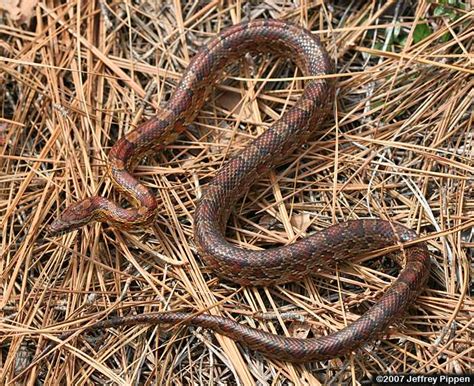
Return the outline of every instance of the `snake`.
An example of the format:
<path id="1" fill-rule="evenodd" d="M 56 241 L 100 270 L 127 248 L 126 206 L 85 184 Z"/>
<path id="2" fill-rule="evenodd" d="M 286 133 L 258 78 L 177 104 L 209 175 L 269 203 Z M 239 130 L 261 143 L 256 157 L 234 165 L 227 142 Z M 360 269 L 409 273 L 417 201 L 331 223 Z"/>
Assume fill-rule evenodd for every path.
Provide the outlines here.
<path id="1" fill-rule="evenodd" d="M 217 315 L 181 311 L 167 312 L 154 312 L 111 318 L 99 321 L 86 329 L 94 329 L 145 323 L 200 326 L 212 330 L 272 359 L 298 363 L 325 360 L 346 355 L 375 339 L 412 304 L 425 285 L 429 273 L 430 259 L 426 242 L 420 241 L 416 232 L 405 226 L 388 220 L 372 218 L 350 220 L 335 224 L 289 244 L 261 250 L 242 249 L 225 238 L 225 227 L 236 200 L 263 174 L 285 161 L 288 155 L 300 148 L 328 117 L 334 101 L 335 89 L 332 63 L 318 37 L 303 27 L 284 21 L 261 19 L 234 25 L 225 29 L 200 49 L 192 59 L 166 104 L 151 118 L 119 139 L 110 150 L 108 172 L 112 181 L 130 200 L 132 207 L 124 208 L 106 198 L 97 196 L 86 198 L 69 206 L 48 226 L 48 232 L 53 235 L 71 231 L 93 221 L 105 222 L 121 229 L 147 226 L 155 220 L 158 210 L 157 197 L 133 176 L 133 165 L 148 152 L 162 149 L 175 140 L 192 122 L 214 86 L 222 77 L 225 70 L 247 54 L 274 54 L 282 58 L 291 59 L 302 72 L 306 81 L 301 96 L 286 112 L 260 135 L 252 140 L 242 151 L 228 160 L 205 186 L 195 208 L 193 230 L 198 252 L 207 266 L 218 276 L 244 286 L 267 286 L 297 281 L 320 269 L 336 264 L 344 259 L 359 256 L 393 246 L 390 255 L 400 267 L 399 275 L 368 310 L 352 323 L 338 331 L 326 335 L 304 338 L 284 336 L 249 327 L 230 318 Z"/>

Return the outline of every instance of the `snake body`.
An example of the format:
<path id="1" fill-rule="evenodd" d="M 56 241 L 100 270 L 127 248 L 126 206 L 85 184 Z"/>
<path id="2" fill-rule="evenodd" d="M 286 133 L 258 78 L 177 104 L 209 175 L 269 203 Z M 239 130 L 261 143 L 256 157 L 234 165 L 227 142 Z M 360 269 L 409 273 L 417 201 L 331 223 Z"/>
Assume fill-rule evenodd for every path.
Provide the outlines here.
<path id="1" fill-rule="evenodd" d="M 331 65 L 326 52 L 317 38 L 305 29 L 281 21 L 259 20 L 230 27 L 216 37 L 193 58 L 166 106 L 154 117 L 126 135 L 115 144 L 109 154 L 111 178 L 137 206 L 125 209 L 102 197 L 91 197 L 70 206 L 49 228 L 50 232 L 57 233 L 75 229 L 93 220 L 107 222 L 123 228 L 148 224 L 156 217 L 157 205 L 154 195 L 131 174 L 133 162 L 158 143 L 162 146 L 168 143 L 185 127 L 190 124 L 225 67 L 249 52 L 270 52 L 293 59 L 306 77 L 310 77 L 299 100 L 278 120 L 239 154 L 227 162 L 207 185 L 196 207 L 194 218 L 194 233 L 199 252 L 207 265 L 218 275 L 244 285 L 268 285 L 298 280 L 319 268 L 349 257 L 415 240 L 417 236 L 413 231 L 401 225 L 377 219 L 354 220 L 335 225 L 289 245 L 261 251 L 244 250 L 226 241 L 224 234 L 225 225 L 234 202 L 257 177 L 274 166 L 304 142 L 326 117 L 333 100 L 333 85 L 325 75 L 331 72 Z M 353 323 L 338 332 L 322 337 L 303 339 L 279 336 L 245 326 L 225 317 L 181 312 L 153 313 L 129 316 L 101 321 L 90 328 L 97 328 L 144 323 L 181 323 L 200 326 L 214 330 L 272 358 L 293 362 L 322 360 L 349 353 L 382 331 L 412 303 L 422 288 L 429 271 L 429 255 L 425 243 L 411 243 L 392 255 L 404 265 L 399 276 L 372 308 Z"/>

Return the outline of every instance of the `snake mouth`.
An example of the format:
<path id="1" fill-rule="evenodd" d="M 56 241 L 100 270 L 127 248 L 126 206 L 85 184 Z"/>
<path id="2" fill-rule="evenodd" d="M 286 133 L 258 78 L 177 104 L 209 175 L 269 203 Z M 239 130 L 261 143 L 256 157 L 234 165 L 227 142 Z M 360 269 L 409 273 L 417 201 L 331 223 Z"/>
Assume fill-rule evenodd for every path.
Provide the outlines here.
<path id="1" fill-rule="evenodd" d="M 64 235 L 76 229 L 80 228 L 83 224 L 83 223 L 79 224 L 75 224 L 70 222 L 66 222 L 61 219 L 56 219 L 50 224 L 45 227 L 45 231 L 48 235 L 55 236 L 59 236 Z"/>

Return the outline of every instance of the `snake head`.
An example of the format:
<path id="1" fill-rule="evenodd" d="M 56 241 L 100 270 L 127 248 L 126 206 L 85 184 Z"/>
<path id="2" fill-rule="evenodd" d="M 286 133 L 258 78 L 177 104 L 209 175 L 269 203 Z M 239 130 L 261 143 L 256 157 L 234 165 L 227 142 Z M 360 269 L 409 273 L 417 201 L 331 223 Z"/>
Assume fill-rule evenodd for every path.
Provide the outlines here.
<path id="1" fill-rule="evenodd" d="M 63 213 L 48 226 L 46 232 L 52 235 L 58 235 L 66 233 L 79 228 L 95 219 L 96 214 L 95 207 L 93 200 L 89 198 L 83 200 L 73 204 L 65 209 Z"/>

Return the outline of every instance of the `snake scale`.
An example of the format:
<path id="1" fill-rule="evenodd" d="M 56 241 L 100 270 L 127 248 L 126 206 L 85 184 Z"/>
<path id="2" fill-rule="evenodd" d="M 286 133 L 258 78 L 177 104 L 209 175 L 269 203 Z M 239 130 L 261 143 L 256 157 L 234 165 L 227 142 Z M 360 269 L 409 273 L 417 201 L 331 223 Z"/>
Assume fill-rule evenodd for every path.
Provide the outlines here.
<path id="1" fill-rule="evenodd" d="M 241 152 L 226 163 L 206 186 L 201 198 L 197 203 L 194 218 L 194 236 L 200 254 L 208 266 L 218 275 L 243 285 L 268 285 L 298 280 L 319 268 L 346 258 L 393 246 L 401 246 L 392 256 L 403 266 L 399 276 L 372 307 L 352 324 L 337 332 L 325 336 L 303 339 L 276 335 L 245 326 L 225 317 L 183 312 L 160 312 L 109 319 L 94 324 L 90 329 L 145 323 L 188 324 L 211 329 L 269 357 L 290 362 L 304 362 L 328 359 L 349 353 L 381 332 L 414 301 L 426 281 L 429 271 L 429 256 L 426 244 L 413 242 L 417 237 L 415 232 L 401 225 L 378 219 L 353 220 L 334 225 L 289 245 L 256 251 L 242 249 L 226 241 L 224 234 L 225 226 L 233 204 L 256 178 L 282 161 L 284 157 L 302 145 L 327 116 L 333 101 L 333 84 L 326 75 L 332 71 L 330 61 L 318 38 L 305 29 L 285 22 L 272 20 L 258 20 L 232 26 L 221 33 L 195 55 L 166 105 L 157 115 L 123 137 L 113 146 L 109 154 L 109 173 L 116 186 L 126 194 L 136 206 L 125 209 L 102 197 L 87 198 L 69 207 L 49 226 L 49 232 L 56 234 L 77 228 L 93 220 L 106 222 L 125 229 L 151 223 L 156 216 L 157 202 L 153 194 L 131 174 L 132 164 L 146 152 L 169 143 L 192 121 L 225 68 L 247 53 L 270 52 L 293 60 L 306 77 L 311 78 L 306 83 L 301 97 L 285 114 Z"/>

